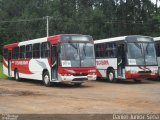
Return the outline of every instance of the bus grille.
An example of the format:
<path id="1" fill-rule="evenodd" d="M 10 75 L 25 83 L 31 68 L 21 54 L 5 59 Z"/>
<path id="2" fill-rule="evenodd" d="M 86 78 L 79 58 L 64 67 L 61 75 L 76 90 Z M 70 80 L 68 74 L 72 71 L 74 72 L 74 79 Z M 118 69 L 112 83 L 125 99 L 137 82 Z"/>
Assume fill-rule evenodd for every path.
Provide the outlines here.
<path id="1" fill-rule="evenodd" d="M 140 71 L 137 73 L 151 73 L 151 71 Z"/>
<path id="2" fill-rule="evenodd" d="M 87 76 L 89 74 L 83 73 L 81 74 L 73 74 L 73 76 Z"/>
<path id="3" fill-rule="evenodd" d="M 82 78 L 75 78 L 71 81 L 84 81 L 88 79 Z"/>

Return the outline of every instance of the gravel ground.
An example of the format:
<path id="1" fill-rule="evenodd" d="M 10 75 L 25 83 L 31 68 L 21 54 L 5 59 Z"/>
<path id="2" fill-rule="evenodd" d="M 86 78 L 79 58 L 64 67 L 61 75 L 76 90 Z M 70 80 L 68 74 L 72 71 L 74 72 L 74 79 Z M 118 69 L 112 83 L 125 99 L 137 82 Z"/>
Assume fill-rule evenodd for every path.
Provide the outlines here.
<path id="1" fill-rule="evenodd" d="M 52 87 L 44 87 L 40 81 L 26 80 L 22 80 L 22 82 L 17 82 L 13 80 L 8 80 L 0 79 L 0 113 L 24 114 L 91 114 L 128 113 L 160 113 L 160 81 L 156 81 L 146 80 L 142 81 L 142 83 L 135 83 L 132 81 L 124 81 L 117 83 L 109 83 L 105 81 L 90 81 L 85 83 L 81 86 L 77 87 L 71 85 L 67 85 L 59 84 Z"/>

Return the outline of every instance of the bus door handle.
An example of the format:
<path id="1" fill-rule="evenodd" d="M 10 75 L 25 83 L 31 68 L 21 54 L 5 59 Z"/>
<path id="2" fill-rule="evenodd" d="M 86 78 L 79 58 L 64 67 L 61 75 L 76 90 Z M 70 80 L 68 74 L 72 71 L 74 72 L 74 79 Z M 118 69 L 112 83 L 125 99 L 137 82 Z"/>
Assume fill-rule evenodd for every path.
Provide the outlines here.
<path id="1" fill-rule="evenodd" d="M 53 67 L 57 64 L 56 60 L 53 65 L 52 63 L 52 67 Z"/>
<path id="2" fill-rule="evenodd" d="M 122 59 L 118 64 L 119 66 L 122 62 Z"/>

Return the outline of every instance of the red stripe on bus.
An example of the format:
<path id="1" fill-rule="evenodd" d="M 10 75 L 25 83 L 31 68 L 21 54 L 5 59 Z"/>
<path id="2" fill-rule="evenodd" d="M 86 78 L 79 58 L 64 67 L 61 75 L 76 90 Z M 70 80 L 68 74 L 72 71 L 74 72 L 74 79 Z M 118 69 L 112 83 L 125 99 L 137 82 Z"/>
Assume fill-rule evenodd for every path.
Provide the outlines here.
<path id="1" fill-rule="evenodd" d="M 30 59 L 26 60 L 13 60 L 12 63 L 11 68 L 13 72 L 15 69 L 18 69 L 19 73 L 28 74 L 34 74 L 30 71 L 29 67 L 29 63 Z"/>
<path id="2" fill-rule="evenodd" d="M 14 44 L 9 44 L 4 46 L 3 48 L 8 48 L 6 49 L 11 50 L 15 47 L 18 47 L 18 43 L 12 43 Z"/>
<path id="3" fill-rule="evenodd" d="M 98 69 L 96 69 L 97 78 L 98 77 L 102 77 L 102 76 Z"/>
<path id="4" fill-rule="evenodd" d="M 8 64 L 7 66 L 6 61 L 4 58 L 3 61 L 2 61 L 4 66 L 7 68 L 8 68 Z"/>

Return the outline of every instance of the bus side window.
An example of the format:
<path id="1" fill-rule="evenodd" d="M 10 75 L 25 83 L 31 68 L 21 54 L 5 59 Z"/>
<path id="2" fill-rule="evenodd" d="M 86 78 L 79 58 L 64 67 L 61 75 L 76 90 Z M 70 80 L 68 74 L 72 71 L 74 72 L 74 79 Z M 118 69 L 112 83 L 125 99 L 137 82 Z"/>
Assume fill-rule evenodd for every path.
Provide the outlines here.
<path id="1" fill-rule="evenodd" d="M 155 44 L 157 55 L 157 57 L 160 57 L 160 42 L 158 42 Z"/>
<path id="2" fill-rule="evenodd" d="M 25 46 L 20 46 L 20 50 L 19 55 L 20 58 L 25 58 Z"/>
<path id="3" fill-rule="evenodd" d="M 106 57 L 112 58 L 116 57 L 116 44 L 114 43 L 106 43 L 105 56 Z"/>
<path id="4" fill-rule="evenodd" d="M 41 58 L 45 58 L 49 57 L 50 53 L 50 44 L 47 42 L 45 42 L 41 44 Z"/>
<path id="5" fill-rule="evenodd" d="M 100 46 L 100 57 L 104 57 L 105 55 L 105 43 L 101 43 Z"/>
<path id="6" fill-rule="evenodd" d="M 100 44 L 96 44 L 95 48 L 96 50 L 95 49 L 96 53 L 96 57 L 99 58 L 100 56 Z"/>
<path id="7" fill-rule="evenodd" d="M 32 58 L 32 44 L 28 45 L 26 47 L 26 58 Z"/>
<path id="8" fill-rule="evenodd" d="M 33 58 L 40 58 L 40 43 L 35 43 L 37 44 L 33 44 Z"/>
<path id="9" fill-rule="evenodd" d="M 104 43 L 99 43 L 101 44 L 96 44 L 95 49 L 97 59 L 98 58 L 104 57 L 105 45 Z"/>
<path id="10" fill-rule="evenodd" d="M 97 51 L 98 47 L 98 44 L 96 44 L 95 47 L 95 54 L 96 58 L 99 57 L 98 50 Z"/>
<path id="11" fill-rule="evenodd" d="M 14 59 L 18 59 L 19 57 L 19 47 L 15 47 L 14 49 L 13 47 L 12 58 Z"/>
<path id="12" fill-rule="evenodd" d="M 8 60 L 8 49 L 3 49 L 3 55 L 4 59 Z"/>

